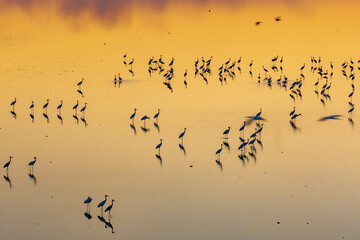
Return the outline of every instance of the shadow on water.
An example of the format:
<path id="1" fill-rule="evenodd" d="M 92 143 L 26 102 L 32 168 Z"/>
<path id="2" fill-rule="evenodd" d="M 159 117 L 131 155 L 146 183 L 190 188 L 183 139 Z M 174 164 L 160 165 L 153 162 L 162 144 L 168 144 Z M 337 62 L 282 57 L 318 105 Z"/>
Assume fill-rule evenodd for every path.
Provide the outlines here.
<path id="1" fill-rule="evenodd" d="M 181 144 L 179 144 L 179 148 L 183 151 L 184 155 L 186 155 L 186 151 L 183 145 Z"/>

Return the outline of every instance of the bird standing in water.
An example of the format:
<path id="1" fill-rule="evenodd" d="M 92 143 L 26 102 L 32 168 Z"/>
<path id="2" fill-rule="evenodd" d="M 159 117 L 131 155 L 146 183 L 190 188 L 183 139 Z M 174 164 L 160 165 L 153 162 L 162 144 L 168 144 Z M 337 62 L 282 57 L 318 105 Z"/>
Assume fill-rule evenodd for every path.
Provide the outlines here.
<path id="1" fill-rule="evenodd" d="M 33 113 L 34 109 L 34 101 L 32 101 L 30 107 L 29 107 L 32 113 Z"/>
<path id="2" fill-rule="evenodd" d="M 84 107 L 79 111 L 82 112 L 83 112 L 83 116 L 85 116 L 85 112 L 87 104 L 86 101 Z"/>
<path id="3" fill-rule="evenodd" d="M 226 140 L 227 138 L 228 140 L 228 136 L 230 129 L 230 125 L 223 133 L 223 134 Z"/>
<path id="4" fill-rule="evenodd" d="M 160 139 L 160 143 L 156 146 L 156 149 L 159 149 L 159 154 L 160 156 L 160 151 L 163 141 L 163 139 Z"/>
<path id="5" fill-rule="evenodd" d="M 79 105 L 79 102 L 78 99 L 76 105 L 74 105 L 73 110 L 75 110 L 75 116 L 77 113 L 77 109 Z"/>
<path id="6" fill-rule="evenodd" d="M 13 158 L 12 156 L 8 157 L 11 159 L 6 163 L 5 164 L 3 167 L 4 168 L 6 168 L 7 175 L 8 173 L 8 169 L 10 165 Z"/>
<path id="7" fill-rule="evenodd" d="M 79 88 L 79 90 L 81 90 L 81 86 L 83 83 L 84 79 L 83 77 L 81 81 L 77 83 L 77 85 Z"/>
<path id="8" fill-rule="evenodd" d="M 14 100 L 14 101 L 10 103 L 10 107 L 11 105 L 13 107 L 13 111 L 14 111 L 14 107 L 17 101 L 16 96 Z"/>
<path id="9" fill-rule="evenodd" d="M 158 118 L 160 113 L 160 109 L 158 109 L 158 112 L 154 115 L 154 119 L 156 119 L 156 123 L 158 123 Z"/>
<path id="10" fill-rule="evenodd" d="M 43 106 L 43 110 L 44 108 L 46 113 L 47 112 L 47 108 L 49 104 L 49 99 L 47 99 L 47 101 Z"/>
<path id="11" fill-rule="evenodd" d="M 217 150 L 215 154 L 217 155 L 217 160 L 220 160 L 220 154 L 223 148 L 223 144 L 221 144 L 221 148 Z"/>
<path id="12" fill-rule="evenodd" d="M 108 206 L 105 210 L 105 212 L 109 212 L 109 216 L 111 216 L 111 210 L 113 206 L 113 202 L 114 202 L 116 201 L 112 199 L 112 201 L 111 205 Z"/>
<path id="13" fill-rule="evenodd" d="M 141 121 L 144 121 L 144 128 L 146 128 L 146 120 L 151 118 L 149 118 L 149 117 L 145 115 L 145 117 L 144 115 L 141 119 Z"/>
<path id="14" fill-rule="evenodd" d="M 186 132 L 186 128 L 184 128 L 184 131 L 180 134 L 178 138 L 181 139 L 181 143 L 183 143 L 183 138 Z"/>
<path id="15" fill-rule="evenodd" d="M 92 202 L 92 198 L 90 197 L 88 197 L 84 202 L 84 204 L 87 204 L 87 213 L 91 212 L 90 211 L 90 203 Z"/>
<path id="16" fill-rule="evenodd" d="M 61 115 L 61 109 L 63 105 L 63 100 L 61 100 L 60 105 L 59 104 L 57 108 L 59 111 L 59 115 Z"/>
<path id="17" fill-rule="evenodd" d="M 98 206 L 98 208 L 101 207 L 101 211 L 103 211 L 103 206 L 104 206 L 106 202 L 108 197 L 110 196 L 106 195 L 105 196 L 105 200 L 104 200 L 98 204 L 97 208 Z"/>
<path id="18" fill-rule="evenodd" d="M 131 119 L 134 124 L 134 120 L 136 113 L 137 109 L 135 107 L 134 112 L 130 117 L 130 121 Z"/>
<path id="19" fill-rule="evenodd" d="M 28 166 L 30 167 L 29 171 L 30 169 L 30 173 L 33 173 L 33 169 L 35 162 L 36 164 L 37 157 L 34 157 L 34 160 L 29 163 Z"/>

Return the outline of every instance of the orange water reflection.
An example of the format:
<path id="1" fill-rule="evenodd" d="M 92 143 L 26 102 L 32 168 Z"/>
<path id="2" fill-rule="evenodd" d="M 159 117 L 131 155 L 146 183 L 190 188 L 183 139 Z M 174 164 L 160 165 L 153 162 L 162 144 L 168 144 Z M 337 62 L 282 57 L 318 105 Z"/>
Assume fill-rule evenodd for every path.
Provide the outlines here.
<path id="1" fill-rule="evenodd" d="M 9 9 L 0 16 L 0 62 L 0 145 L 1 164 L 13 154 L 14 160 L 9 173 L 12 189 L 5 177 L 0 183 L 2 198 L 0 221 L 0 232 L 10 239 L 85 239 L 113 239 L 106 215 L 103 221 L 97 217 L 101 213 L 96 207 L 106 193 L 116 200 L 111 221 L 116 236 L 132 239 L 152 238 L 163 239 L 310 239 L 317 235 L 320 240 L 343 236 L 354 238 L 359 235 L 357 227 L 358 212 L 354 210 L 360 197 L 358 193 L 358 144 L 357 111 L 353 114 L 354 126 L 347 121 L 348 98 L 351 83 L 341 75 L 339 67 L 344 60 L 358 60 L 359 52 L 357 46 L 360 34 L 353 29 L 359 17 L 351 12 L 357 5 L 353 3 L 328 5 L 325 12 L 319 3 L 306 7 L 308 12 L 291 10 L 285 5 L 276 6 L 276 11 L 250 4 L 243 8 L 230 9 L 214 3 L 210 13 L 202 8 L 191 8 L 173 2 L 160 12 L 134 7 L 125 22 L 119 17 L 110 27 L 86 12 L 75 18 L 58 15 L 56 9 L 44 10 L 35 6 L 32 14 L 24 14 L 23 10 Z M 284 56 L 284 73 L 292 81 L 299 77 L 299 68 L 306 62 L 303 98 L 294 104 L 303 115 L 297 122 L 299 128 L 296 132 L 289 124 L 289 112 L 294 106 L 288 92 L 274 84 L 272 88 L 256 82 L 258 73 L 263 74 L 262 65 L 269 69 L 273 55 Z M 247 115 L 256 113 L 260 107 L 267 119 L 262 136 L 263 148 L 259 147 L 256 162 L 252 159 L 244 165 L 238 157 L 237 148 L 240 144 L 238 130 Z M 335 66 L 331 98 L 324 107 L 313 90 L 317 75 L 309 71 L 309 59 L 313 55 L 322 57 L 324 69 L 329 70 L 331 60 Z M 147 61 L 152 56 L 158 57 L 162 54 L 166 63 L 175 57 L 173 94 L 163 85 L 161 75 L 148 76 Z M 242 55 L 242 73 L 222 86 L 217 77 L 217 68 L 230 57 L 236 61 Z M 208 86 L 200 78 L 194 78 L 194 61 L 203 56 L 207 59 L 213 55 L 212 72 Z M 215 152 L 223 141 L 220 135 L 228 126 L 232 126 L 229 142 L 230 149 L 224 149 L 221 158 L 223 165 L 222 171 L 215 162 Z M 144 133 L 140 119 L 144 114 L 152 116 L 161 108 L 159 128 L 155 127 L 152 120 L 147 123 L 150 131 Z M 81 107 L 87 102 L 86 125 L 80 120 L 78 124 L 72 109 L 78 99 Z M 135 60 L 133 68 L 135 76 L 131 75 L 122 63 L 125 52 Z M 84 218 L 85 207 L 82 202 L 90 195 L 94 199 L 91 208 L 92 220 Z M 342 121 L 318 122 L 318 117 L 337 113 L 345 115 Z M 178 136 L 185 126 L 188 130 L 184 142 L 186 154 L 179 147 Z M 39 157 L 33 172 L 37 183 L 28 174 L 28 164 L 35 156 Z M 135 107 L 139 109 L 135 123 L 136 135 L 131 127 L 129 117 Z M 119 71 L 125 82 L 119 87 L 114 88 L 112 79 Z M 156 157 L 155 146 L 164 138 L 161 163 Z M 58 119 L 56 107 L 62 99 L 65 103 L 62 112 L 63 123 Z M 15 96 L 18 100 L 15 110 L 17 118 L 12 117 L 9 104 Z M 41 106 L 50 98 L 48 113 L 49 122 L 44 118 Z M 84 98 L 78 93 L 76 84 L 83 76 L 85 81 L 82 87 Z M 29 104 L 35 100 L 34 123 L 30 117 Z M 188 89 L 183 87 L 183 72 L 188 69 Z M 248 64 L 254 59 L 254 78 L 250 77 Z M 283 21 L 275 22 L 272 17 L 282 15 Z M 254 22 L 260 20 L 264 23 L 255 28 Z M 271 73 L 275 81 L 281 73 Z M 355 95 L 353 100 L 356 105 L 360 98 Z M 246 133 L 253 131 L 253 125 Z"/>

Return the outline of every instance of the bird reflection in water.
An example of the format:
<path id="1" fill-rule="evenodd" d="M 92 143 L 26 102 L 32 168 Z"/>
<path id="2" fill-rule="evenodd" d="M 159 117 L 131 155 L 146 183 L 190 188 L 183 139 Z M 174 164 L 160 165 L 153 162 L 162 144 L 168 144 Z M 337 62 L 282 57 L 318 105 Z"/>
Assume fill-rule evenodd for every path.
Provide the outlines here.
<path id="1" fill-rule="evenodd" d="M 160 156 L 160 152 L 159 154 L 156 154 L 156 158 L 159 160 L 161 167 L 162 165 L 162 157 Z"/>
<path id="2" fill-rule="evenodd" d="M 14 119 L 18 118 L 17 117 L 17 113 L 16 115 L 15 111 L 11 111 L 10 113 L 11 113 Z"/>
<path id="3" fill-rule="evenodd" d="M 223 142 L 223 144 L 228 150 L 229 152 L 230 150 L 230 146 L 228 142 L 228 141 L 227 137 Z"/>
<path id="4" fill-rule="evenodd" d="M 92 218 L 92 214 L 91 216 L 90 212 L 85 212 L 84 215 L 88 220 L 91 220 Z"/>
<path id="5" fill-rule="evenodd" d="M 10 178 L 8 174 L 8 171 L 6 175 L 4 175 L 4 179 L 9 183 L 9 187 L 12 188 L 12 183 Z"/>
<path id="6" fill-rule="evenodd" d="M 243 154 L 239 154 L 241 155 L 238 155 L 238 158 L 242 161 L 243 165 L 243 167 L 246 167 L 245 162 L 245 156 L 247 155 Z"/>
<path id="7" fill-rule="evenodd" d="M 130 124 L 131 129 L 134 131 L 134 135 L 136 135 L 136 126 L 135 128 L 134 124 Z"/>
<path id="8" fill-rule="evenodd" d="M 60 121 L 61 124 L 63 124 L 63 119 L 61 115 L 59 115 L 61 114 L 57 115 L 57 117 Z"/>
<path id="9" fill-rule="evenodd" d="M 221 159 L 216 159 L 215 161 L 218 166 L 219 166 L 221 171 L 223 170 L 223 166 L 220 160 Z"/>
<path id="10" fill-rule="evenodd" d="M 77 124 L 79 124 L 79 119 L 76 113 L 74 116 L 73 114 L 73 117 L 76 121 Z"/>
<path id="11" fill-rule="evenodd" d="M 185 148 L 181 142 L 179 145 L 179 148 L 183 151 L 184 155 L 186 155 L 186 151 Z"/>
<path id="12" fill-rule="evenodd" d="M 45 113 L 43 113 L 44 118 L 48 121 L 46 122 L 49 123 L 49 118 L 47 114 Z"/>
<path id="13" fill-rule="evenodd" d="M 88 125 L 86 120 L 85 117 L 81 117 L 81 121 L 83 122 L 85 127 Z"/>
<path id="14" fill-rule="evenodd" d="M 250 155 L 253 159 L 255 164 L 256 162 L 256 151 L 252 150 L 254 149 L 252 147 L 250 152 L 249 150 L 249 157 Z"/>
<path id="15" fill-rule="evenodd" d="M 260 139 L 256 139 L 256 142 L 260 145 L 261 149 L 262 151 L 263 149 L 263 145 L 261 140 Z"/>
<path id="16" fill-rule="evenodd" d="M 109 215 L 108 220 L 107 222 L 104 217 L 101 215 L 102 216 L 98 216 L 98 219 L 105 224 L 105 228 L 110 228 L 113 234 L 114 233 L 115 233 L 113 229 L 113 227 L 111 223 L 111 218 Z"/>
<path id="17" fill-rule="evenodd" d="M 83 97 L 84 97 L 83 92 L 81 90 L 77 90 L 78 93 Z"/>
<path id="18" fill-rule="evenodd" d="M 156 128 L 159 134 L 160 130 L 158 123 L 155 122 L 153 123 Z"/>
<path id="19" fill-rule="evenodd" d="M 289 123 L 290 121 L 290 125 L 294 131 L 296 131 L 300 130 L 299 127 L 298 128 L 295 122 L 290 120 Z"/>
<path id="20" fill-rule="evenodd" d="M 139 127 L 146 133 L 146 132 L 150 131 L 150 128 L 147 128 L 144 126 Z"/>
<path id="21" fill-rule="evenodd" d="M 29 178 L 33 180 L 35 186 L 37 182 L 36 176 L 32 173 L 29 173 L 28 176 L 31 177 Z"/>

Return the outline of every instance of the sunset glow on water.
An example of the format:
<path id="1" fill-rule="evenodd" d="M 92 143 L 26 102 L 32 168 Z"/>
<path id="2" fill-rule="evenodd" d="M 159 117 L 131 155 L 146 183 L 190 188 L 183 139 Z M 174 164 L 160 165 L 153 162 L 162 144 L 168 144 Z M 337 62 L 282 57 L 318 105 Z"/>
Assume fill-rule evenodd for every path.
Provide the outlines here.
<path id="1" fill-rule="evenodd" d="M 201 1 L 187 0 L 88 1 L 54 0 L 14 1 L 0 0 L 0 162 L 3 166 L 13 157 L 8 169 L 2 167 L 0 221 L 0 239 L 305 239 L 357 239 L 360 235 L 356 221 L 360 216 L 357 205 L 360 200 L 359 161 L 360 150 L 357 106 L 360 99 L 358 95 L 360 63 L 358 2 L 352 0 L 341 2 L 334 1 L 278 0 Z M 266 120 L 247 122 L 244 132 L 239 131 L 245 121 L 258 113 Z M 109 195 L 102 211 L 96 206 Z M 244 141 L 255 143 L 248 144 L 245 151 L 238 149 Z M 114 198 L 111 216 L 105 210 Z M 89 195 L 92 199 L 89 210 L 84 202 Z M 318 120 L 334 115 L 340 115 L 338 119 Z M 37 160 L 31 171 L 29 164 L 35 156 Z M 297 116 L 294 120 L 289 115 L 294 108 Z M 228 140 L 223 133 L 230 126 Z M 150 58 L 165 64 L 149 63 Z M 165 79 L 164 74 L 170 72 L 171 79 Z M 186 127 L 183 140 L 178 138 Z M 160 152 L 156 147 L 163 138 Z M 157 120 L 152 117 L 161 109 Z M 129 118 L 138 109 L 133 121 Z M 149 116 L 145 123 L 140 118 Z"/>

